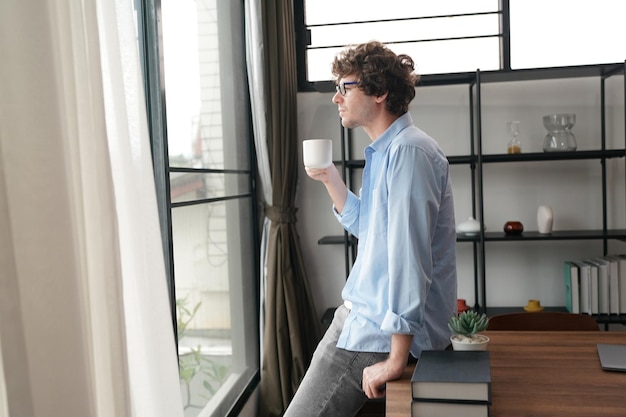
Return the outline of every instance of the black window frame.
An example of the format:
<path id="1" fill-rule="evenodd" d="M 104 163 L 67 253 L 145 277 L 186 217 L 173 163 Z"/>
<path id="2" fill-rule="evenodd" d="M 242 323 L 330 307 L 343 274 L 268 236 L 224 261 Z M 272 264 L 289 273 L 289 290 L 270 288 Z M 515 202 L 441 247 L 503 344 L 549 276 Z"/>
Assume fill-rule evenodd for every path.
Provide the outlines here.
<path id="1" fill-rule="evenodd" d="M 176 341 L 178 341 L 173 238 L 172 217 L 171 210 L 177 207 L 199 204 L 222 202 L 235 199 L 246 199 L 250 201 L 253 255 L 259 260 L 260 254 L 260 231 L 258 210 L 259 206 L 256 179 L 257 168 L 254 142 L 251 131 L 248 142 L 249 169 L 244 170 L 170 167 L 167 136 L 165 85 L 162 58 L 161 0 L 132 0 L 137 13 L 138 43 L 144 87 L 147 119 L 149 132 L 162 243 L 165 266 L 173 333 Z M 206 199 L 201 199 L 184 202 L 172 202 L 170 190 L 170 173 L 181 172 L 232 174 L 243 174 L 249 176 L 249 192 Z M 258 356 L 256 371 L 242 392 L 237 393 L 237 399 L 224 417 L 237 417 L 260 382 L 260 372 L 261 360 Z M 256 334 L 252 335 L 260 346 L 259 321 L 260 267 L 259 262 L 253 262 L 255 305 Z M 251 103 L 248 99 L 248 122 L 252 125 Z M 241 87 L 249 92 L 247 82 Z"/>
<path id="2" fill-rule="evenodd" d="M 334 83 L 331 81 L 318 81 L 314 82 L 308 81 L 306 51 L 311 42 L 311 35 L 305 21 L 305 0 L 294 0 L 294 14 L 296 41 L 297 79 L 299 92 L 330 92 L 334 91 Z M 510 34 L 510 15 L 509 0 L 499 0 L 499 12 L 500 30 L 498 36 L 500 39 L 500 70 L 511 71 Z M 457 79 L 462 82 L 475 73 L 467 73 L 424 75 L 422 77 L 422 82 L 430 84 L 449 83 Z M 454 15 L 457 16 L 463 16 L 464 14 Z"/>

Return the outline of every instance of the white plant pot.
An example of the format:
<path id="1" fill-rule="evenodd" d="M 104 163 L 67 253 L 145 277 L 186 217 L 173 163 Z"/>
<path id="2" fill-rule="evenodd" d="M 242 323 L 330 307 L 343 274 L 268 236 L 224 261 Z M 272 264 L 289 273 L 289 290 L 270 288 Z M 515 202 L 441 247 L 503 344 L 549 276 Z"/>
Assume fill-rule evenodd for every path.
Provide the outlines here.
<path id="1" fill-rule="evenodd" d="M 479 334 L 474 335 L 472 338 L 457 334 L 453 334 L 450 338 L 454 351 L 482 351 L 487 350 L 487 346 L 490 340 L 487 336 Z"/>

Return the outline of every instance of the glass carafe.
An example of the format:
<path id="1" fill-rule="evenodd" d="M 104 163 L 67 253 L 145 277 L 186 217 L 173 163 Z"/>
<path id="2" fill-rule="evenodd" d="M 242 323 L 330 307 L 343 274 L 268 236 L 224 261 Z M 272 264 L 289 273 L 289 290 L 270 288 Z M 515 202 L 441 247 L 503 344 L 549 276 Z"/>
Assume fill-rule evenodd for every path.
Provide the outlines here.
<path id="1" fill-rule="evenodd" d="M 544 152 L 565 151 L 575 151 L 577 146 L 575 137 L 571 130 L 575 123 L 576 119 L 575 114 L 551 114 L 543 117 L 543 123 L 548 132 L 544 139 L 543 148 Z"/>

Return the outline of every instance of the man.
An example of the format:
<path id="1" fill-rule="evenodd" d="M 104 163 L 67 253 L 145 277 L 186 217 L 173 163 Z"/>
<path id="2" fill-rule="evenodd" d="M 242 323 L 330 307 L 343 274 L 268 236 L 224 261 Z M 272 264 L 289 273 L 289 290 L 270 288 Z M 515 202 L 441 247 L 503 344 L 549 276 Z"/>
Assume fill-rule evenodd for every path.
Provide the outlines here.
<path id="1" fill-rule="evenodd" d="M 332 71 L 337 81 L 337 91 L 332 100 L 337 106 L 344 128 L 362 127 L 373 142 L 365 148 L 365 160 L 360 197 L 348 190 L 335 166 L 324 169 L 307 169 L 308 176 L 324 184 L 334 205 L 335 214 L 342 226 L 359 239 L 357 257 L 342 293 L 344 304 L 338 308 L 328 331 L 318 346 L 306 375 L 286 412 L 285 417 L 322 416 L 354 416 L 368 398 L 384 397 L 386 383 L 401 376 L 410 354 L 417 358 L 422 350 L 447 348 L 449 341 L 448 319 L 456 312 L 456 239 L 453 200 L 447 159 L 435 141 L 413 124 L 408 108 L 415 95 L 416 76 L 413 60 L 407 55 L 397 55 L 379 42 L 369 42 L 345 50 L 334 59 Z"/>

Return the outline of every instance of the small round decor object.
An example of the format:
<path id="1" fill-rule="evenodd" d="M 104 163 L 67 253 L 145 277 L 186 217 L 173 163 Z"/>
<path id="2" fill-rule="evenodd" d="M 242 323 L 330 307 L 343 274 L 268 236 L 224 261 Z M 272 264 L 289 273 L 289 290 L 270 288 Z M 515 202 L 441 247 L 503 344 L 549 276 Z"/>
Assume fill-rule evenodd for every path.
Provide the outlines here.
<path id="1" fill-rule="evenodd" d="M 457 232 L 469 235 L 478 234 L 480 231 L 480 223 L 472 217 L 470 217 L 465 221 L 461 223 L 457 226 Z"/>
<path id="2" fill-rule="evenodd" d="M 523 307 L 525 311 L 530 312 L 538 312 L 543 310 L 545 308 L 540 305 L 540 301 L 533 299 L 529 299 L 527 305 Z"/>
<path id="3" fill-rule="evenodd" d="M 518 235 L 522 233 L 524 229 L 522 223 L 518 221 L 507 221 L 504 226 L 503 229 L 506 235 Z"/>

